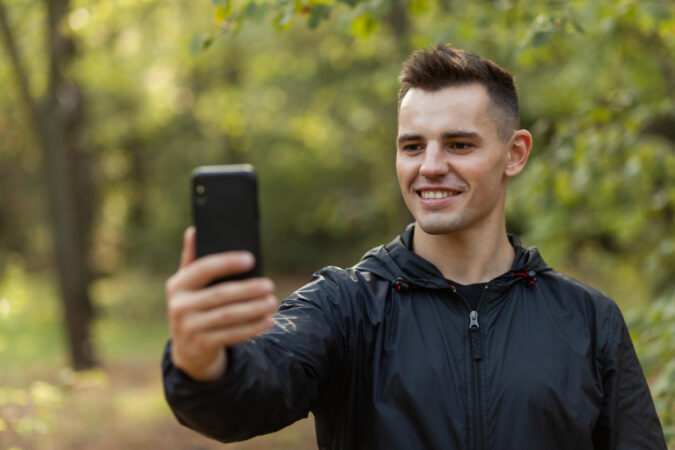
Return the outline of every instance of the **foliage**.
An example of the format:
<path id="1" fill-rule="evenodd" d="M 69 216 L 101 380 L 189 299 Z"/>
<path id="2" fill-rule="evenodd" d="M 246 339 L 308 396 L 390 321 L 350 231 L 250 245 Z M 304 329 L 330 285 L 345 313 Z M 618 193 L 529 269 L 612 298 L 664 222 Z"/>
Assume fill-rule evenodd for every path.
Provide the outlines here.
<path id="1" fill-rule="evenodd" d="M 5 270 L 0 279 L 0 319 L 2 323 L 0 335 L 0 362 L 6 377 L 13 364 L 21 364 L 34 365 L 41 362 L 53 362 L 61 350 L 56 299 L 53 283 L 48 277 L 29 274 L 21 257 L 13 254 L 8 260 Z M 39 347 L 34 345 L 33 335 L 43 336 L 45 340 Z"/>
<path id="2" fill-rule="evenodd" d="M 201 9 L 180 1 L 111 3 L 75 0 L 66 25 L 77 40 L 78 57 L 69 70 L 86 94 L 88 124 L 81 142 L 94 158 L 101 199 L 91 258 L 97 273 L 112 273 L 129 264 L 153 267 L 165 273 L 174 267 L 182 229 L 189 221 L 187 190 L 189 168 L 200 164 L 252 161 L 260 173 L 266 267 L 270 270 L 310 271 L 323 264 L 349 264 L 370 246 L 388 240 L 409 219 L 398 196 L 393 170 L 393 140 L 396 118 L 396 74 L 409 49 L 443 41 L 487 56 L 514 70 L 521 91 L 523 124 L 535 132 L 535 148 L 527 171 L 513 184 L 508 209 L 509 229 L 540 246 L 552 264 L 569 266 L 613 288 L 612 273 L 643 273 L 636 289 L 647 294 L 665 291 L 673 277 L 673 189 L 673 139 L 668 126 L 674 120 L 672 92 L 673 8 L 666 3 L 522 2 L 473 2 L 458 9 L 453 3 L 440 1 L 203 1 Z M 44 266 L 47 233 L 41 211 L 31 199 L 40 199 L 35 150 L 27 146 L 20 113 L 3 107 L 0 124 L 5 124 L 3 166 L 21 168 L 0 183 L 4 232 L 1 247 L 23 253 L 31 267 Z M 34 89 L 40 90 L 40 54 L 31 52 L 27 34 L 21 44 L 31 63 Z M 15 20 L 23 24 L 39 19 L 39 9 L 12 4 Z M 360 34 L 353 32 L 363 12 L 377 25 Z M 209 49 L 195 53 L 194 41 L 213 35 Z M 315 10 L 322 11 L 314 29 L 303 25 Z M 6 66 L 0 64 L 0 81 L 11 82 Z M 9 217 L 26 217 L 27 228 Z M 11 89 L 1 103 L 11 103 Z"/>
<path id="3" fill-rule="evenodd" d="M 20 259 L 16 256 L 11 258 L 6 271 L 0 282 L 0 358 L 3 367 L 9 367 L 13 359 L 5 357 L 8 350 L 22 352 L 32 331 L 35 335 L 41 335 L 40 331 L 45 322 L 53 320 L 53 308 L 28 312 L 33 295 L 45 295 L 45 289 L 37 289 L 30 283 Z M 7 440 L 2 437 L 9 435 L 21 440 L 26 439 L 35 434 L 46 434 L 52 426 L 54 413 L 62 402 L 62 392 L 51 384 L 39 380 L 33 382 L 27 387 L 13 387 L 5 382 L 0 384 L 0 441 Z M 36 344 L 31 338 L 30 345 Z M 49 347 L 49 342 L 44 342 L 45 346 Z M 3 377 L 8 377 L 6 369 Z"/>
<path id="4" fill-rule="evenodd" d="M 245 22 L 253 21 L 259 23 L 271 17 L 272 26 L 279 31 L 288 30 L 298 16 L 306 18 L 306 22 L 309 28 L 314 29 L 327 19 L 337 10 L 340 18 L 338 26 L 342 31 L 346 31 L 357 37 L 366 37 L 375 31 L 383 14 L 389 11 L 398 4 L 403 5 L 400 0 L 386 1 L 378 0 L 245 0 L 213 0 L 214 10 L 214 26 L 210 32 L 196 36 L 192 43 L 192 49 L 195 53 L 210 47 L 216 38 L 223 34 L 237 33 Z M 417 0 L 410 3 L 411 10 L 422 10 L 421 6 L 427 2 Z"/>
<path id="5" fill-rule="evenodd" d="M 674 224 L 675 192 L 672 188 L 675 174 L 675 136 L 663 128 L 664 124 L 675 124 L 675 103 L 672 95 L 674 84 L 675 25 L 672 8 L 650 3 L 624 2 L 618 8 L 586 3 L 572 4 L 565 14 L 574 18 L 582 32 L 557 32 L 544 47 L 532 47 L 515 55 L 518 66 L 528 68 L 519 83 L 535 92 L 554 82 L 556 88 L 546 91 L 546 100 L 525 97 L 525 118 L 535 133 L 535 142 L 541 135 L 544 140 L 516 187 L 511 203 L 512 223 L 523 230 L 533 242 L 541 242 L 562 258 L 584 266 L 584 252 L 590 251 L 629 266 L 644 278 L 644 282 L 658 292 L 665 292 L 675 280 L 675 241 L 671 231 Z M 617 273 L 618 267 L 609 265 L 604 275 L 609 280 Z M 548 23 L 555 22 L 555 14 L 551 14 Z M 514 221 L 514 213 L 523 218 Z M 529 71 L 535 67 L 536 76 Z M 585 262 L 592 269 L 596 265 Z"/>
<path id="6" fill-rule="evenodd" d="M 675 443 L 675 291 L 655 301 L 648 309 L 634 311 L 626 315 L 626 321 L 631 331 L 631 335 L 642 366 L 650 385 L 651 392 L 669 444 L 670 449 Z"/>
<path id="7" fill-rule="evenodd" d="M 409 41 L 419 46 L 448 41 L 497 60 L 514 71 L 521 87 L 524 125 L 534 131 L 536 145 L 529 168 L 511 189 L 508 220 L 510 229 L 542 247 L 552 263 L 574 267 L 575 274 L 599 280 L 613 291 L 612 280 L 618 272 L 641 273 L 636 290 L 649 293 L 666 291 L 675 279 L 675 243 L 672 236 L 674 214 L 675 137 L 670 130 L 675 123 L 674 86 L 675 24 L 673 5 L 649 2 L 625 1 L 617 4 L 584 2 L 548 3 L 529 1 L 499 3 L 493 11 L 483 2 L 475 2 L 458 12 L 448 2 L 350 2 L 352 9 L 337 1 L 295 2 L 281 1 L 263 2 L 269 10 L 287 7 L 297 18 L 319 4 L 335 10 L 327 25 L 346 34 L 347 52 L 339 52 L 340 42 L 329 37 L 326 46 L 294 57 L 301 62 L 304 55 L 320 65 L 312 74 L 299 77 L 304 88 L 313 86 L 312 80 L 321 81 L 320 93 L 336 91 L 341 94 L 301 106 L 311 114 L 295 113 L 286 100 L 277 113 L 297 118 L 308 135 L 314 125 L 333 131 L 329 139 L 304 139 L 302 143 L 311 150 L 328 146 L 333 149 L 321 154 L 311 169 L 322 174 L 314 178 L 296 175 L 294 184 L 316 192 L 327 201 L 310 208 L 316 213 L 287 228 L 279 221 L 266 235 L 287 237 L 299 231 L 301 239 L 292 241 L 278 254 L 308 256 L 296 250 L 312 240 L 302 233 L 307 226 L 319 234 L 325 222 L 327 233 L 320 233 L 320 243 L 331 237 L 376 242 L 363 210 L 373 209 L 372 223 L 387 224 L 402 218 L 400 203 L 391 202 L 392 179 L 369 178 L 359 168 L 391 167 L 391 151 L 383 152 L 361 161 L 362 149 L 353 156 L 340 143 L 340 136 L 356 131 L 358 147 L 373 151 L 393 136 L 391 125 L 380 130 L 371 125 L 359 134 L 360 119 L 346 123 L 335 120 L 343 99 L 359 99 L 359 107 L 374 110 L 379 103 L 386 108 L 370 116 L 395 118 L 392 103 L 395 87 L 391 84 Z M 348 55 L 365 47 L 377 40 L 377 53 L 366 56 L 382 75 L 368 78 L 365 91 L 348 90 L 356 82 L 332 78 L 337 68 L 321 69 L 321 61 L 333 52 L 339 54 L 340 64 L 348 65 L 350 77 L 357 77 L 361 61 Z M 363 192 L 338 190 L 340 199 L 330 198 L 335 189 L 320 189 L 328 171 L 321 167 L 322 160 L 334 152 L 342 157 L 333 169 L 346 168 L 352 179 L 363 180 L 375 189 L 387 187 L 362 205 Z M 349 42 L 350 29 L 343 26 L 357 9 L 366 7 L 381 29 L 361 35 L 362 40 Z M 294 139 L 280 120 L 273 131 L 252 126 L 256 144 L 241 142 L 254 153 L 259 141 L 267 156 L 271 133 Z M 256 94 L 276 83 L 282 93 L 295 93 L 270 74 L 255 85 Z M 390 14 L 396 5 L 407 12 L 403 36 Z M 291 159 L 291 165 L 272 169 L 287 176 L 303 164 Z M 355 226 L 344 229 L 344 216 L 360 210 Z M 234 35 L 225 38 L 230 49 L 243 32 L 240 18 Z M 387 88 L 384 96 L 368 96 L 368 87 Z M 280 211 L 288 211 L 288 200 L 275 199 Z M 276 50 L 258 60 L 275 61 L 280 53 Z M 229 12 L 238 18 L 235 2 L 227 2 Z M 239 2 L 240 13 L 257 2 Z M 316 41 L 322 42 L 322 29 L 313 32 Z M 218 26 L 222 3 L 214 8 Z M 328 101 L 330 117 L 320 117 Z M 240 83 L 237 96 L 248 97 Z M 250 122 L 257 122 L 259 111 L 254 111 Z M 303 30 L 292 30 L 298 35 L 307 35 Z M 245 108 L 239 116 L 249 117 Z M 290 193 L 289 200 L 301 195 Z M 276 209 L 271 217 L 280 217 Z"/>
<path id="8" fill-rule="evenodd" d="M 56 416 L 63 406 L 64 388 L 81 384 L 81 380 L 87 377 L 91 378 L 93 372 L 75 375 L 70 371 L 62 371 L 59 384 L 36 379 L 26 383 L 24 379 L 27 371 L 34 370 L 36 362 L 40 365 L 51 364 L 61 352 L 57 327 L 58 319 L 55 309 L 52 284 L 47 278 L 38 283 L 27 274 L 21 258 L 15 255 L 9 259 L 4 276 L 0 278 L 0 365 L 4 368 L 0 380 L 0 442 L 26 443 L 37 435 L 48 435 L 53 428 Z"/>
<path id="9" fill-rule="evenodd" d="M 55 413 L 62 401 L 62 392 L 52 385 L 41 381 L 34 381 L 27 389 L 0 386 L 0 437 L 9 435 L 14 437 L 10 440 L 19 439 L 24 440 L 35 434 L 47 434 L 52 426 Z M 1 439 L 6 441 L 10 439 Z"/>

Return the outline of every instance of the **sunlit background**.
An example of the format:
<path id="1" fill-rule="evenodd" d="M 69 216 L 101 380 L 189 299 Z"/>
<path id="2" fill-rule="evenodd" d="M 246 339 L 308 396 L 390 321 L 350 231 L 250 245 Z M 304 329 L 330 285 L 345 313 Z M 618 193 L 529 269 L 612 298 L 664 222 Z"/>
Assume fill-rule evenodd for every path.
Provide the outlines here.
<path id="1" fill-rule="evenodd" d="M 176 423 L 162 397 L 159 362 L 167 336 L 164 281 L 176 268 L 183 229 L 190 223 L 189 174 L 198 165 L 249 162 L 259 171 L 264 265 L 285 296 L 323 265 L 352 265 L 369 248 L 392 239 L 411 220 L 400 198 L 394 172 L 397 74 L 411 50 L 443 41 L 494 60 L 514 73 L 521 94 L 522 125 L 534 133 L 534 150 L 527 168 L 510 186 L 507 226 L 528 245 L 537 245 L 549 264 L 611 295 L 624 311 L 671 447 L 675 440 L 675 5 L 663 1 L 407 0 L 0 0 L 0 447 L 22 449 L 223 448 L 218 444 L 184 429 Z M 226 448 L 295 449 L 316 448 L 311 419 L 283 431 Z"/>

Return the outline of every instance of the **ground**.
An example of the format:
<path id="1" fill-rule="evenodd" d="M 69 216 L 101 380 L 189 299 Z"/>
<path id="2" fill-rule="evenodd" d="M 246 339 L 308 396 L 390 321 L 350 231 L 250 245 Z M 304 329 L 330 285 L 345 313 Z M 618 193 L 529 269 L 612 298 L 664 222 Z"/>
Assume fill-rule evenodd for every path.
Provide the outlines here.
<path id="1" fill-rule="evenodd" d="M 37 425 L 32 431 L 25 426 L 22 434 L 11 428 L 0 432 L 0 448 L 59 450 L 82 449 L 112 450 L 155 449 L 193 449 L 197 450 L 224 449 L 255 450 L 290 449 L 298 450 L 317 449 L 312 418 L 304 419 L 281 431 L 239 443 L 223 444 L 205 437 L 180 425 L 173 416 L 163 397 L 159 364 L 150 362 L 124 361 L 107 365 L 101 370 L 84 374 L 56 374 L 35 377 L 57 388 L 56 393 L 58 400 L 48 405 L 37 406 L 31 401 L 29 405 L 11 404 L 0 407 L 0 417 L 37 417 L 47 425 L 46 429 Z"/>
<path id="2" fill-rule="evenodd" d="M 12 286 L 0 283 L 0 307 L 3 300 L 12 306 L 10 313 L 0 314 L 0 438 L 0 450 L 66 450 L 81 449 L 112 450 L 181 449 L 296 450 L 317 449 L 312 416 L 281 431 L 240 443 L 224 444 L 202 436 L 180 425 L 170 411 L 163 394 L 160 362 L 164 345 L 168 336 L 162 277 L 152 277 L 134 272 L 120 277 L 103 280 L 94 286 L 98 304 L 98 318 L 93 329 L 95 342 L 102 364 L 101 369 L 76 373 L 68 368 L 57 299 L 43 288 L 48 285 L 25 276 L 12 276 Z M 282 298 L 307 280 L 306 276 L 294 277 L 276 277 L 278 296 Z"/>

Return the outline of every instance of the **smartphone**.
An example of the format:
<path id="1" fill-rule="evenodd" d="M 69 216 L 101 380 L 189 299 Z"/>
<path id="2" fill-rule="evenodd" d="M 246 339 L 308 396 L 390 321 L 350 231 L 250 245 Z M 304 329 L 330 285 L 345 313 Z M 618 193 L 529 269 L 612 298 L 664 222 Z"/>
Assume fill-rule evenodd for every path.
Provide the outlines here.
<path id="1" fill-rule="evenodd" d="M 247 250 L 255 256 L 256 263 L 252 271 L 213 281 L 211 285 L 223 281 L 243 279 L 262 275 L 261 253 L 259 239 L 259 222 L 256 173 L 250 164 L 235 165 L 201 166 L 193 170 L 191 178 L 191 190 L 193 221 L 196 228 L 196 254 L 198 258 L 209 254 L 237 250 Z"/>

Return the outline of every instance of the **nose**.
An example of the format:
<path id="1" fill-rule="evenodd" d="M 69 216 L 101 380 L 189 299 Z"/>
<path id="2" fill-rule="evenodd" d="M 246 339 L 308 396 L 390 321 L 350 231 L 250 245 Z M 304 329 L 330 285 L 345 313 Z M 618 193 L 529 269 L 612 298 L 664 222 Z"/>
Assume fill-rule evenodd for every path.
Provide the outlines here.
<path id="1" fill-rule="evenodd" d="M 421 176 L 428 178 L 436 178 L 445 175 L 449 169 L 448 161 L 446 161 L 445 155 L 440 145 L 435 143 L 429 142 L 425 150 L 424 157 L 419 172 Z"/>

